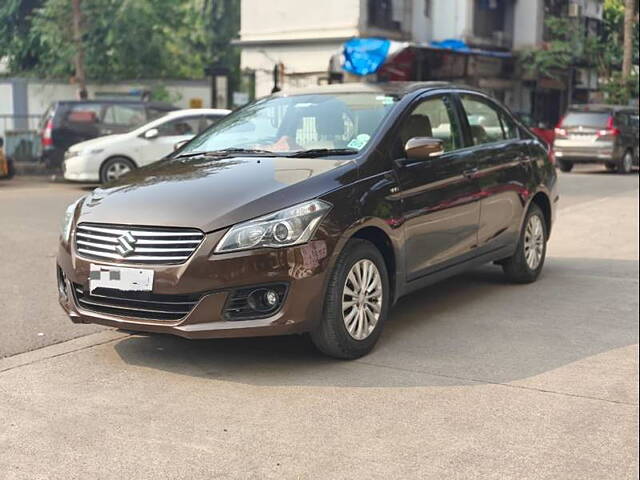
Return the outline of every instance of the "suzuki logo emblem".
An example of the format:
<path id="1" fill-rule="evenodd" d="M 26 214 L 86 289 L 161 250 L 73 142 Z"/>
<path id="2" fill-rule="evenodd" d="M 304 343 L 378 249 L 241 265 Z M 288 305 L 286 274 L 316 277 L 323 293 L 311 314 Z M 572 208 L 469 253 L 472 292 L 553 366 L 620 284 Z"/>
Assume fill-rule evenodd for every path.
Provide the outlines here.
<path id="1" fill-rule="evenodd" d="M 137 241 L 135 237 L 129 232 L 127 232 L 121 236 L 117 238 L 118 245 L 116 246 L 116 250 L 122 257 L 126 257 L 134 253 L 135 249 L 134 245 Z"/>

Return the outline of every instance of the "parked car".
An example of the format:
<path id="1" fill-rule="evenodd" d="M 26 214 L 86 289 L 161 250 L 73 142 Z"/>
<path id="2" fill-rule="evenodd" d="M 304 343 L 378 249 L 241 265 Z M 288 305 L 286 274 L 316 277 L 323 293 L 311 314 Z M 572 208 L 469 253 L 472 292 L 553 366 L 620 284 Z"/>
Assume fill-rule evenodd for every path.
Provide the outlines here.
<path id="1" fill-rule="evenodd" d="M 550 146 L 553 145 L 555 137 L 555 131 L 552 125 L 542 121 L 537 121 L 529 114 L 520 112 L 516 114 L 517 118 L 535 134 Z"/>
<path id="2" fill-rule="evenodd" d="M 13 177 L 15 172 L 13 163 L 12 159 L 8 158 L 4 153 L 4 139 L 0 136 L 0 179 L 9 179 Z"/>
<path id="3" fill-rule="evenodd" d="M 61 166 L 65 151 L 71 146 L 80 142 L 101 136 L 126 132 L 153 119 L 157 118 L 177 108 L 170 104 L 159 102 L 147 102 L 132 100 L 115 100 L 59 101 L 52 103 L 42 117 L 40 124 L 42 151 L 42 159 L 49 168 L 57 168 Z"/>
<path id="4" fill-rule="evenodd" d="M 173 151 L 176 143 L 190 139 L 231 112 L 224 109 L 187 109 L 173 111 L 159 118 L 126 133 L 105 136 L 78 143 L 70 147 L 65 154 L 63 169 L 64 178 L 72 181 L 95 182 L 106 182 L 114 180 L 135 168 L 147 165 L 164 157 Z"/>
<path id="5" fill-rule="evenodd" d="M 477 265 L 497 261 L 511 281 L 522 283 L 535 282 L 542 270 L 558 197 L 556 172 L 546 147 L 495 100 L 475 90 L 436 82 L 416 84 L 346 84 L 275 94 L 237 110 L 163 160 L 133 172 L 79 200 L 67 209 L 56 263 L 60 304 L 75 323 L 97 323 L 135 331 L 160 332 L 191 338 L 258 336 L 308 332 L 319 350 L 339 358 L 356 358 L 369 352 L 377 341 L 393 304 L 404 295 Z"/>
<path id="6" fill-rule="evenodd" d="M 604 164 L 608 170 L 623 173 L 630 173 L 633 166 L 638 166 L 639 153 L 638 148 L 638 132 L 639 119 L 638 110 L 628 106 L 594 105 L 574 105 L 569 110 L 555 130 L 554 150 L 559 168 L 564 172 L 570 172 L 576 163 L 595 163 Z"/>

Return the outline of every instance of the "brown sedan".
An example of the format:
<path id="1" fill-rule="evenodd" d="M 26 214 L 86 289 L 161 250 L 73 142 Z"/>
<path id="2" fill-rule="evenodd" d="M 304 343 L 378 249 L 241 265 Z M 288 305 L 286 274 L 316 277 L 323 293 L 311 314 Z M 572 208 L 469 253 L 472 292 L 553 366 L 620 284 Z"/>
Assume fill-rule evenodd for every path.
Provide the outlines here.
<path id="1" fill-rule="evenodd" d="M 487 261 L 499 263 L 510 280 L 523 283 L 535 281 L 542 269 L 557 200 L 556 175 L 548 150 L 502 106 L 481 92 L 440 83 L 378 85 L 342 85 L 273 95 L 255 102 L 231 114 L 163 160 L 129 174 L 71 205 L 65 217 L 57 262 L 59 301 L 74 322 L 102 324 L 135 331 L 170 333 L 189 338 L 208 338 L 309 333 L 319 350 L 339 358 L 356 358 L 369 352 L 377 342 L 392 305 L 403 295 Z"/>

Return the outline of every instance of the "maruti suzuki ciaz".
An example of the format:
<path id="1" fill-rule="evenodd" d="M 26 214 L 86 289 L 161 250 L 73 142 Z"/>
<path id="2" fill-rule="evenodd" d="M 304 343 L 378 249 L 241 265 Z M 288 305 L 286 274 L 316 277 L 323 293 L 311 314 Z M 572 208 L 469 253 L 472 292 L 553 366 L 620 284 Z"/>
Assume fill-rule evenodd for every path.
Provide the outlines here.
<path id="1" fill-rule="evenodd" d="M 522 284 L 535 281 L 541 273 L 558 200 L 553 154 L 503 106 L 478 90 L 441 83 L 335 85 L 273 94 L 237 110 L 155 164 L 135 170 L 72 204 L 65 213 L 57 262 L 58 291 L 61 305 L 75 323 L 96 323 L 134 331 L 170 333 L 188 338 L 238 337 L 308 333 L 319 350 L 337 358 L 357 358 L 369 352 L 377 342 L 394 303 L 404 295 L 488 261 L 500 265 L 509 279 Z"/>

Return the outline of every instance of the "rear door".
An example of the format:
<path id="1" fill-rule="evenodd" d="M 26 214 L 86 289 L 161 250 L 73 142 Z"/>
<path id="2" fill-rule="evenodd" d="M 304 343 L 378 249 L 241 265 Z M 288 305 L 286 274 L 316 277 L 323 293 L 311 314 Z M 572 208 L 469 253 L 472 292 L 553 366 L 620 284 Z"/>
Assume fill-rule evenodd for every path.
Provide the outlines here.
<path id="1" fill-rule="evenodd" d="M 102 113 L 102 106 L 97 103 L 74 103 L 60 103 L 54 113 L 53 120 L 53 130 L 52 135 L 55 146 L 64 150 L 77 143 L 100 136 L 100 120 Z"/>
<path id="2" fill-rule="evenodd" d="M 482 197 L 478 233 L 478 245 L 484 250 L 497 249 L 516 240 L 519 232 L 519 224 L 523 214 L 523 206 L 526 202 L 531 180 L 531 155 L 528 146 L 529 139 L 521 139 L 518 127 L 506 111 L 488 98 L 477 94 L 463 93 L 459 95 L 463 114 L 463 121 L 467 123 L 468 141 L 474 148 L 474 157 L 478 165 L 477 179 Z"/>
<path id="3" fill-rule="evenodd" d="M 410 109 L 409 113 L 402 121 L 397 132 L 397 153 L 400 157 L 395 166 L 400 190 L 396 196 L 401 202 L 404 221 L 403 225 L 405 240 L 405 265 L 408 281 L 414 280 L 469 254 L 476 247 L 479 215 L 479 189 L 477 181 L 471 179 L 475 165 L 470 149 L 464 149 L 460 120 L 451 95 L 430 95 L 421 99 Z M 444 140 L 445 154 L 427 160 L 415 161 L 405 158 L 403 145 L 412 137 L 435 137 Z"/>

